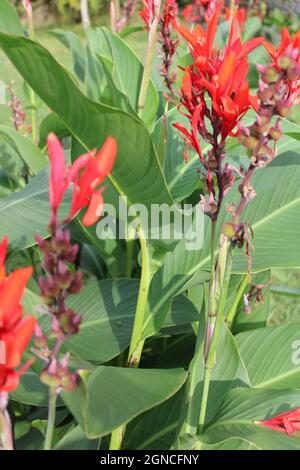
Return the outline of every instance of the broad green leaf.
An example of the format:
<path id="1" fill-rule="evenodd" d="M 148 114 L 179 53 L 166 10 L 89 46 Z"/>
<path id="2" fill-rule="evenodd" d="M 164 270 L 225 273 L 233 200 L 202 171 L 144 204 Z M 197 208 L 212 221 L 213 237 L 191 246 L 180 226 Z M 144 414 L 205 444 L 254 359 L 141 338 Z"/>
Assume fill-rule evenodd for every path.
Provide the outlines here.
<path id="1" fill-rule="evenodd" d="M 55 113 L 50 113 L 45 117 L 41 123 L 39 131 L 39 146 L 42 150 L 46 147 L 47 143 L 47 139 L 48 135 L 52 132 L 60 139 L 67 137 L 70 133 L 68 129 L 67 129 L 65 125 Z"/>
<path id="2" fill-rule="evenodd" d="M 300 450 L 300 439 L 299 434 L 289 435 L 270 429 L 262 425 L 256 423 L 256 421 L 268 419 L 281 412 L 300 406 L 300 396 L 298 391 L 291 391 L 287 390 L 281 391 L 240 388 L 241 389 L 232 390 L 225 395 L 224 400 L 213 422 L 209 424 L 205 433 L 199 437 L 208 444 L 214 444 L 222 440 L 230 438 L 239 438 L 247 440 L 251 442 L 262 450 Z"/>
<path id="3" fill-rule="evenodd" d="M 259 285 L 266 286 L 262 289 L 262 293 L 264 300 L 256 305 L 254 301 L 250 302 L 251 313 L 245 313 L 244 308 L 244 301 L 243 296 L 238 306 L 235 318 L 232 326 L 232 330 L 234 334 L 258 328 L 263 328 L 266 324 L 268 318 L 270 306 L 270 288 L 269 283 L 271 274 L 269 270 L 254 274 L 251 281 L 253 285 Z M 250 287 L 248 284 L 245 293 L 249 291 Z M 231 302 L 233 300 L 231 297 Z"/>
<path id="4" fill-rule="evenodd" d="M 95 30 L 88 30 L 88 37 L 89 43 L 92 48 L 93 53 L 102 55 L 111 61 L 113 65 L 113 79 L 116 86 L 123 94 L 127 96 L 132 107 L 136 111 L 138 111 L 138 101 L 143 69 L 143 64 L 135 53 L 122 39 L 105 28 L 98 28 Z M 148 89 L 146 102 L 142 117 L 145 122 L 150 126 L 153 122 L 157 113 L 158 103 L 158 96 L 152 80 L 150 80 Z"/>
<path id="5" fill-rule="evenodd" d="M 58 29 L 54 29 L 49 31 L 52 35 L 58 39 L 61 43 L 69 49 L 72 55 L 73 67 L 74 71 L 79 79 L 84 83 L 85 77 L 85 72 L 86 62 L 85 51 L 80 38 L 78 35 L 71 31 L 65 31 Z"/>
<path id="6" fill-rule="evenodd" d="M 168 370 L 115 368 L 111 367 L 98 367 L 87 379 L 85 384 L 87 396 L 84 398 L 84 391 L 80 387 L 70 394 L 63 393 L 62 397 L 67 406 L 85 432 L 87 438 L 94 438 L 108 434 L 118 427 L 127 423 L 138 415 L 165 401 L 177 392 L 183 384 L 186 378 L 186 374 L 183 370 L 173 369 Z"/>
<path id="7" fill-rule="evenodd" d="M 83 317 L 79 334 L 72 337 L 67 341 L 66 346 L 68 350 L 84 359 L 100 362 L 105 362 L 116 356 L 128 347 L 130 343 L 139 285 L 139 281 L 135 279 L 121 279 L 117 281 L 108 279 L 101 281 L 89 281 L 78 295 L 71 297 L 69 303 L 70 307 Z M 164 325 L 170 332 L 174 326 L 185 325 L 197 320 L 199 315 L 192 302 L 184 296 L 179 296 L 174 302 Z"/>
<path id="8" fill-rule="evenodd" d="M 91 440 L 86 438 L 80 426 L 77 425 L 71 429 L 68 433 L 63 436 L 53 449 L 56 450 L 99 450 L 99 439 Z"/>
<path id="9" fill-rule="evenodd" d="M 9 127 L 0 124 L 0 134 L 7 142 L 11 146 L 12 146 L 19 156 L 25 163 L 27 167 L 31 170 L 32 174 L 35 175 L 41 171 L 48 163 L 48 159 L 45 157 L 37 146 L 33 144 L 33 142 L 15 130 Z"/>
<path id="10" fill-rule="evenodd" d="M 270 289 L 272 294 L 274 294 L 289 297 L 300 298 L 300 289 L 289 287 L 287 286 L 271 285 Z"/>
<path id="11" fill-rule="evenodd" d="M 165 450 L 170 449 L 176 436 L 183 394 L 181 389 L 178 393 L 160 405 L 139 416 L 127 427 L 124 439 L 124 449 L 141 450 Z"/>
<path id="12" fill-rule="evenodd" d="M 253 177 L 252 184 L 258 194 L 249 204 L 244 213 L 243 220 L 251 224 L 254 234 L 253 242 L 255 250 L 252 254 L 254 272 L 258 272 L 274 267 L 300 267 L 300 256 L 298 232 L 300 205 L 300 154 L 293 152 L 285 152 L 279 155 L 268 167 L 256 171 Z M 187 250 L 185 239 L 179 242 L 173 252 L 167 254 L 163 265 L 155 274 L 151 283 L 149 297 L 149 303 L 144 328 L 144 337 L 159 329 L 165 315 L 169 308 L 172 297 L 180 292 L 196 273 L 204 269 L 209 269 L 210 249 L 210 220 L 205 217 L 205 238 L 202 250 Z M 247 271 L 247 260 L 241 250 L 235 249 L 234 254 L 233 272 L 240 273 Z M 237 190 L 237 183 L 227 197 L 226 202 L 233 202 L 239 200 L 239 194 Z M 220 228 L 227 214 L 223 206 L 216 232 L 220 233 Z"/>
<path id="13" fill-rule="evenodd" d="M 48 406 L 48 387 L 41 382 L 38 374 L 32 371 L 28 371 L 20 378 L 20 383 L 18 387 L 15 391 L 11 393 L 11 399 L 28 405 L 41 406 Z"/>
<path id="14" fill-rule="evenodd" d="M 242 386 L 249 386 L 249 379 L 245 367 L 243 363 L 233 336 L 224 324 L 223 325 L 218 344 L 216 354 L 216 364 L 212 372 L 206 414 L 206 422 L 210 422 L 216 414 L 225 394 L 228 390 Z M 186 404 L 190 403 L 188 397 L 193 397 L 193 405 L 183 411 L 184 420 L 181 424 L 180 435 L 185 434 L 196 434 L 198 425 L 205 370 L 203 358 L 205 331 L 203 318 L 199 323 L 202 333 L 201 340 L 198 341 L 195 354 L 189 369 L 189 378 L 186 384 Z"/>
<path id="15" fill-rule="evenodd" d="M 0 216 L 1 220 L 0 231 L 0 239 L 7 234 L 11 247 L 19 249 L 28 247 L 35 244 L 34 235 L 39 232 L 42 236 L 46 236 L 49 222 L 50 212 L 48 196 L 48 177 L 45 170 L 33 178 L 29 184 L 22 190 L 12 194 L 4 198 L 0 199 Z M 70 201 L 68 195 L 62 203 L 60 215 L 63 219 L 69 213 Z"/>
<path id="16" fill-rule="evenodd" d="M 248 372 L 250 380 L 252 386 L 258 388 L 284 389 L 299 388 L 300 380 L 300 323 L 258 329 L 252 332 L 241 333 L 235 337 L 242 357 Z"/>
<path id="17" fill-rule="evenodd" d="M 18 14 L 15 8 L 12 4 L 10 0 L 1 0 L 1 4 L 0 27 L 0 31 L 6 32 L 19 35 L 23 35 L 23 30 L 19 19 Z"/>
<path id="18" fill-rule="evenodd" d="M 172 200 L 168 191 L 150 135 L 142 122 L 124 112 L 114 108 L 93 102 L 83 95 L 65 70 L 51 55 L 47 50 L 40 45 L 24 38 L 0 33 L 0 45 L 21 74 L 39 96 L 60 118 L 71 132 L 85 147 L 90 148 L 100 147 L 108 135 L 113 135 L 119 144 L 117 160 L 110 178 L 116 188 L 120 194 L 126 194 L 129 203 L 142 203 L 148 207 L 152 202 L 172 204 Z"/>
<path id="19" fill-rule="evenodd" d="M 214 451 L 218 450 L 222 451 L 235 450 L 259 450 L 259 448 L 252 443 L 244 439 L 238 438 L 229 438 L 221 441 L 214 444 L 209 444 L 202 442 L 200 437 L 195 435 L 186 434 L 177 438 L 175 445 L 172 447 L 177 450 L 197 450 Z"/>

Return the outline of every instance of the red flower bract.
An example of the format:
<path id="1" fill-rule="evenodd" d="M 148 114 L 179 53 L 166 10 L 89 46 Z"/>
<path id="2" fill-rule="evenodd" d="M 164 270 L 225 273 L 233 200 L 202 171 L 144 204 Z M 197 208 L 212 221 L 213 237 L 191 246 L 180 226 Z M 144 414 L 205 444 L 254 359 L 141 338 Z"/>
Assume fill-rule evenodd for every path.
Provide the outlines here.
<path id="1" fill-rule="evenodd" d="M 21 302 L 25 287 L 32 273 L 32 267 L 19 269 L 6 276 L 5 265 L 4 266 L 8 242 L 7 238 L 4 238 L 0 245 L 0 337 L 1 345 L 4 346 L 3 357 L 0 366 L 0 392 L 10 392 L 17 388 L 19 381 L 19 377 L 30 364 L 30 361 L 18 371 L 15 370 L 21 363 L 22 356 L 33 333 L 36 323 L 36 319 L 30 315 L 23 318 L 23 310 Z"/>
<path id="2" fill-rule="evenodd" d="M 270 428 L 271 429 L 284 433 L 291 434 L 296 431 L 300 431 L 300 408 L 295 408 L 294 410 L 286 411 L 279 414 L 267 420 L 261 421 L 257 421 L 256 423 Z"/>
<path id="3" fill-rule="evenodd" d="M 160 0 L 142 0 L 143 4 L 143 10 L 139 11 L 139 15 L 142 19 L 147 27 L 151 26 L 155 17 L 159 14 L 160 4 Z"/>
<path id="4" fill-rule="evenodd" d="M 213 112 L 215 118 L 220 118 L 222 128 L 221 133 L 223 141 L 227 137 L 250 107 L 256 108 L 257 100 L 249 94 L 249 86 L 246 78 L 248 71 L 247 55 L 254 49 L 263 42 L 263 38 L 256 38 L 243 44 L 238 36 L 236 21 L 233 21 L 227 46 L 220 52 L 214 46 L 214 42 L 220 9 L 218 8 L 208 24 L 206 32 L 198 24 L 192 33 L 178 25 L 178 32 L 189 42 L 194 63 L 185 69 L 182 87 L 182 103 L 188 112 L 188 116 L 192 124 L 194 135 L 204 127 L 204 117 Z M 206 99 L 206 93 L 211 97 L 211 111 Z M 191 145 L 195 148 L 194 143 L 190 141 Z"/>
<path id="5" fill-rule="evenodd" d="M 101 214 L 101 206 L 103 202 L 102 194 L 103 188 L 98 189 L 99 186 L 109 174 L 113 167 L 116 158 L 117 150 L 117 146 L 116 142 L 112 137 L 108 137 L 99 152 L 95 156 L 95 152 L 89 152 L 80 156 L 71 166 L 66 168 L 63 149 L 59 141 L 54 134 L 50 134 L 48 138 L 48 151 L 51 164 L 51 170 L 49 186 L 49 196 L 51 208 L 51 225 L 55 226 L 57 222 L 57 212 L 67 188 L 73 183 L 72 203 L 69 214 L 65 222 L 69 221 L 81 210 L 86 207 L 88 208 L 83 218 L 84 225 L 88 226 L 94 224 L 99 218 Z"/>

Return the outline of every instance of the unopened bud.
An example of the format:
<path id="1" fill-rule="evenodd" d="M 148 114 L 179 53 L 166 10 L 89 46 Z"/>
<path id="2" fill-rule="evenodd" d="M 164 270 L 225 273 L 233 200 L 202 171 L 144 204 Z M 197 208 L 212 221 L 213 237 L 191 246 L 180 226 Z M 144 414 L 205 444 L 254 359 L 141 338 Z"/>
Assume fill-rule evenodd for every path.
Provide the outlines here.
<path id="1" fill-rule="evenodd" d="M 264 73 L 263 72 L 262 79 L 263 81 L 268 84 L 275 83 L 277 82 L 279 78 L 279 74 L 275 68 L 273 67 L 268 67 Z"/>

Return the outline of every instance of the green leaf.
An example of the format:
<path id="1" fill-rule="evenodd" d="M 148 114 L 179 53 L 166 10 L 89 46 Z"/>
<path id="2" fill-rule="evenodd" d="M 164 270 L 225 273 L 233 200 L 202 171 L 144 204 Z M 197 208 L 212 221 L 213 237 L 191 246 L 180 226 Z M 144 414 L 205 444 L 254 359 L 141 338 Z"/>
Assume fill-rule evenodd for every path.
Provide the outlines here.
<path id="1" fill-rule="evenodd" d="M 0 124 L 0 134 L 6 141 L 9 145 L 13 147 L 20 157 L 31 171 L 33 175 L 37 174 L 48 164 L 48 160 L 42 153 L 38 147 L 30 140 L 15 130 L 9 127 Z"/>
<path id="2" fill-rule="evenodd" d="M 55 37 L 65 46 L 69 49 L 72 55 L 73 67 L 74 71 L 79 79 L 84 82 L 85 78 L 85 74 L 86 60 L 85 51 L 80 38 L 78 35 L 71 31 L 65 31 L 58 29 L 53 29 L 48 32 Z"/>
<path id="3" fill-rule="evenodd" d="M 265 286 L 262 290 L 262 294 L 264 300 L 256 305 L 254 301 L 250 303 L 251 313 L 246 314 L 244 310 L 244 301 L 243 296 L 239 304 L 232 328 L 234 334 L 258 328 L 263 328 L 266 324 L 268 318 L 270 307 L 270 287 L 269 285 L 271 273 L 269 269 L 260 273 L 257 273 L 252 276 L 252 285 L 260 285 Z M 249 291 L 250 287 L 248 284 L 247 290 L 246 288 L 245 293 Z"/>
<path id="4" fill-rule="evenodd" d="M 1 4 L 0 27 L 0 31 L 6 32 L 19 35 L 23 35 L 23 30 L 19 18 L 18 14 L 15 8 L 11 3 L 10 0 L 1 0 Z"/>
<path id="5" fill-rule="evenodd" d="M 41 123 L 39 131 L 39 146 L 42 150 L 46 147 L 47 143 L 47 138 L 50 132 L 55 133 L 58 138 L 61 139 L 68 136 L 70 133 L 68 129 L 67 129 L 65 125 L 55 113 L 50 113 L 45 117 Z"/>
<path id="6" fill-rule="evenodd" d="M 299 185 L 300 175 L 299 154 L 294 152 L 286 152 L 281 154 L 268 166 L 255 172 L 252 180 L 252 184 L 258 194 L 250 203 L 244 213 L 243 220 L 251 224 L 254 234 L 253 242 L 255 250 L 252 254 L 254 272 L 258 272 L 274 267 L 300 267 L 299 237 L 298 232 L 300 205 L 300 189 Z M 210 220 L 206 217 L 204 222 L 206 228 L 203 247 L 201 250 L 186 250 L 186 240 L 180 241 L 172 252 L 167 253 L 163 266 L 157 271 L 152 280 L 149 295 L 149 307 L 146 313 L 144 332 L 145 337 L 159 329 L 172 300 L 173 296 L 183 290 L 185 285 L 198 272 L 204 269 L 209 270 L 210 250 Z M 242 250 L 234 249 L 233 272 L 238 273 L 247 272 L 247 260 Z M 226 202 L 233 202 L 239 200 L 238 182 L 227 197 Z M 223 206 L 216 232 L 219 233 L 224 220 L 228 216 Z"/>
<path id="7" fill-rule="evenodd" d="M 182 370 L 174 369 L 166 370 L 144 369 L 132 369 L 108 367 L 98 367 L 90 374 L 85 383 L 87 396 L 85 399 L 83 389 L 79 387 L 72 393 L 63 393 L 62 397 L 67 406 L 85 432 L 87 438 L 94 438 L 108 434 L 118 427 L 127 423 L 138 415 L 166 400 L 176 393 L 183 384 L 186 378 L 186 373 Z"/>
<path id="8" fill-rule="evenodd" d="M 39 375 L 32 371 L 28 371 L 20 378 L 20 383 L 18 387 L 15 391 L 11 393 L 11 399 L 24 404 L 38 406 L 48 406 L 48 390 L 47 386 L 43 384 L 40 380 Z"/>
<path id="9" fill-rule="evenodd" d="M 170 449 L 175 438 L 177 429 L 183 395 L 183 390 L 181 390 L 168 400 L 138 417 L 128 426 L 124 439 L 124 449 L 141 450 L 165 450 Z"/>
<path id="10" fill-rule="evenodd" d="M 300 406 L 300 397 L 298 391 L 291 391 L 287 390 L 283 391 L 240 388 L 229 392 L 225 395 L 224 400 L 214 420 L 208 427 L 205 433 L 199 437 L 208 444 L 214 444 L 222 440 L 230 438 L 239 438 L 247 440 L 251 442 L 259 448 L 263 450 L 300 450 L 300 439 L 299 435 L 288 435 L 268 428 L 262 425 L 256 423 L 256 421 L 268 419 L 281 412 Z"/>
<path id="11" fill-rule="evenodd" d="M 94 54 L 98 54 L 102 55 L 111 61 L 113 65 L 113 79 L 116 86 L 123 94 L 127 96 L 132 107 L 137 113 L 138 109 L 138 100 L 143 70 L 143 64 L 135 53 L 121 38 L 105 28 L 98 28 L 95 30 L 88 30 L 88 40 Z M 149 127 L 154 121 L 158 107 L 158 96 L 153 81 L 150 80 L 148 88 L 147 97 L 142 117 Z"/>
<path id="12" fill-rule="evenodd" d="M 53 450 L 99 450 L 99 439 L 91 440 L 86 438 L 83 431 L 80 426 L 77 425 L 70 430 L 56 445 Z"/>
<path id="13" fill-rule="evenodd" d="M 230 389 L 249 385 L 249 379 L 233 336 L 225 325 L 223 325 L 216 353 L 216 364 L 213 370 L 210 385 L 206 414 L 206 422 L 211 421 L 215 415 L 223 399 L 225 393 Z M 203 359 L 205 332 L 203 317 L 198 327 L 202 329 L 202 336 L 197 345 L 197 350 L 190 365 L 189 372 L 189 378 L 186 385 L 186 405 L 190 404 L 188 397 L 193 397 L 192 406 L 183 412 L 184 422 L 181 428 L 180 434 L 196 434 L 197 432 L 204 378 L 205 370 Z"/>
<path id="14" fill-rule="evenodd" d="M 0 231 L 0 239 L 7 234 L 11 247 L 19 249 L 25 248 L 35 244 L 34 235 L 39 232 L 42 236 L 47 236 L 47 229 L 49 222 L 50 212 L 48 196 L 48 178 L 47 173 L 43 171 L 33 178 L 29 184 L 22 190 L 4 198 L 0 199 L 0 216 L 1 220 Z M 68 195 L 64 200 L 60 208 L 61 212 L 60 215 L 62 218 L 66 217 L 69 211 L 70 204 Z"/>
<path id="15" fill-rule="evenodd" d="M 286 389 L 299 387 L 300 373 L 300 324 L 296 324 L 284 325 L 267 328 L 263 328 L 250 332 L 242 333 L 236 336 L 236 340 L 242 357 L 246 366 L 252 386 L 258 388 Z"/>
<path id="16" fill-rule="evenodd" d="M 86 284 L 78 295 L 71 297 L 68 303 L 72 309 L 82 316 L 82 321 L 79 334 L 72 337 L 65 343 L 68 350 L 84 359 L 100 362 L 106 362 L 119 354 L 128 347 L 130 343 L 139 285 L 139 281 L 135 279 L 121 279 L 117 281 L 108 279 L 101 281 L 91 281 Z M 185 325 L 197 320 L 198 314 L 192 302 L 183 296 L 179 296 L 174 302 L 169 314 L 163 326 L 168 327 L 170 332 L 174 326 Z"/>
<path id="17" fill-rule="evenodd" d="M 119 193 L 127 195 L 129 203 L 143 203 L 147 208 L 152 202 L 172 204 L 172 200 L 168 191 L 150 135 L 142 122 L 122 111 L 92 101 L 82 94 L 68 74 L 44 47 L 27 39 L 0 33 L 0 45 L 21 74 L 39 96 L 60 118 L 71 132 L 86 148 L 100 148 L 108 134 L 114 136 L 119 144 L 118 157 L 110 178 Z"/>

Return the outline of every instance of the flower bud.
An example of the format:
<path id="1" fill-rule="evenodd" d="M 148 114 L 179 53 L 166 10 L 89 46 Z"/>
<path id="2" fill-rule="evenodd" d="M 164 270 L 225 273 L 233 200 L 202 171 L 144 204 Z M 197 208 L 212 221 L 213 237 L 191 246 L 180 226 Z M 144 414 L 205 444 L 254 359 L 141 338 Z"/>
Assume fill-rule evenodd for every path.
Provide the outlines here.
<path id="1" fill-rule="evenodd" d="M 276 127 L 271 127 L 269 131 L 269 135 L 273 141 L 274 140 L 276 143 L 279 139 L 280 141 L 281 135 L 282 137 L 282 132 L 278 129 L 274 128 Z"/>
<path id="2" fill-rule="evenodd" d="M 282 70 L 288 70 L 293 64 L 293 62 L 290 57 L 287 56 L 283 56 L 278 59 L 278 64 Z"/>
<path id="3" fill-rule="evenodd" d="M 244 140 L 243 144 L 246 148 L 250 150 L 254 150 L 257 146 L 258 142 L 258 139 L 254 138 L 256 137 L 248 137 Z"/>
<path id="4" fill-rule="evenodd" d="M 263 81 L 268 84 L 275 83 L 277 82 L 279 78 L 279 74 L 275 68 L 271 66 L 269 67 L 268 67 L 264 73 L 263 72 L 262 79 Z"/>

